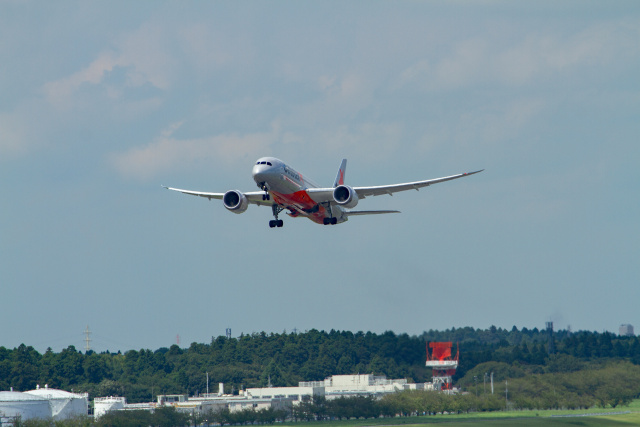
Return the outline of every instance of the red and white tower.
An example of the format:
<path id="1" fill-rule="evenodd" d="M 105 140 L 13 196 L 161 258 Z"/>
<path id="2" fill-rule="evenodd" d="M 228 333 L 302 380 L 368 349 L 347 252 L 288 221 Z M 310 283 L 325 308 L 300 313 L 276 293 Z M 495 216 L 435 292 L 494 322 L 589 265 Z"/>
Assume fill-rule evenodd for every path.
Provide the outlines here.
<path id="1" fill-rule="evenodd" d="M 433 368 L 432 377 L 432 382 L 435 390 L 452 390 L 452 377 L 455 373 L 458 366 L 459 354 L 459 346 L 455 357 L 452 357 L 452 342 L 432 342 L 427 344 L 427 355 L 426 366 Z M 431 353 L 428 349 L 431 348 Z"/>

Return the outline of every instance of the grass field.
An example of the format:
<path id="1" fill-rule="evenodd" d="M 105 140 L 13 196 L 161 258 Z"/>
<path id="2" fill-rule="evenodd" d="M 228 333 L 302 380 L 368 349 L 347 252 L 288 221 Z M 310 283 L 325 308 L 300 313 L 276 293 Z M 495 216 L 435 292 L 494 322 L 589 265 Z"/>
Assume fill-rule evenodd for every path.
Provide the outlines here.
<path id="1" fill-rule="evenodd" d="M 566 410 L 534 411 L 519 411 L 429 416 L 359 420 L 300 423 L 291 424 L 300 427 L 305 426 L 326 427 L 399 426 L 422 426 L 426 424 L 443 424 L 449 427 L 468 426 L 497 426 L 501 427 L 518 426 L 570 426 L 601 427 L 610 426 L 615 427 L 640 426 L 640 400 L 636 400 L 629 406 L 612 409 L 595 408 L 587 410 L 570 411 Z"/>
<path id="2" fill-rule="evenodd" d="M 316 423 L 308 423 L 309 427 L 318 425 L 335 427 L 380 426 L 403 426 L 407 427 L 434 424 L 446 425 L 447 427 L 491 426 L 507 427 L 512 426 L 577 426 L 592 427 L 617 426 L 621 427 L 628 426 L 640 426 L 640 413 L 627 413 L 629 414 L 567 417 L 552 417 L 541 414 L 537 417 L 475 417 L 471 416 L 467 417 L 447 416 L 399 418 L 393 419 L 387 419 L 382 423 L 363 420 L 339 421 Z M 300 426 L 301 422 L 295 425 Z"/>

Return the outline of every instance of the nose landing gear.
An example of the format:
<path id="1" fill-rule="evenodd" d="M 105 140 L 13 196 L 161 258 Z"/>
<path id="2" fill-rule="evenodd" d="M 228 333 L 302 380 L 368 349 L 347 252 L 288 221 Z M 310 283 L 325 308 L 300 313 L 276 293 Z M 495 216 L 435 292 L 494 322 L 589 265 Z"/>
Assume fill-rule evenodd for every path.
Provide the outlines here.
<path id="1" fill-rule="evenodd" d="M 259 188 L 265 192 L 266 193 L 262 196 L 262 200 L 265 201 L 269 201 L 270 199 L 270 195 L 268 192 L 268 188 L 266 184 L 267 183 L 261 182 L 258 185 Z"/>

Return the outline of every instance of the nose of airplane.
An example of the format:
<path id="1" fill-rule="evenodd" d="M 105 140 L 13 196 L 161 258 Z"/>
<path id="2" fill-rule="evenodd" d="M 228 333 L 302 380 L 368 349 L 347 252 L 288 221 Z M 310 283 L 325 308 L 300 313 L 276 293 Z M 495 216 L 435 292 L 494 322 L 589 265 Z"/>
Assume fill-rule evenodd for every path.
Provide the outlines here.
<path id="1" fill-rule="evenodd" d="M 257 164 L 253 166 L 253 168 L 252 173 L 254 181 L 260 185 L 260 184 L 265 182 L 271 166 L 270 166 L 266 164 Z"/>

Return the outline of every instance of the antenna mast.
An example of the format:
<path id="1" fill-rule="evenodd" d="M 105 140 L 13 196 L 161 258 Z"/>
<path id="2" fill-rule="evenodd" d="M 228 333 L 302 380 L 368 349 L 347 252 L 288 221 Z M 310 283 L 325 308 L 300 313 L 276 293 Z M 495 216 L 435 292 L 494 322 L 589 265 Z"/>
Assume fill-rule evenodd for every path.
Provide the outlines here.
<path id="1" fill-rule="evenodd" d="M 85 338 L 85 351 L 87 352 L 91 350 L 90 345 L 90 341 L 93 341 L 90 339 L 90 335 L 91 333 L 89 329 L 89 328 L 88 324 L 85 331 L 84 330 Z"/>

